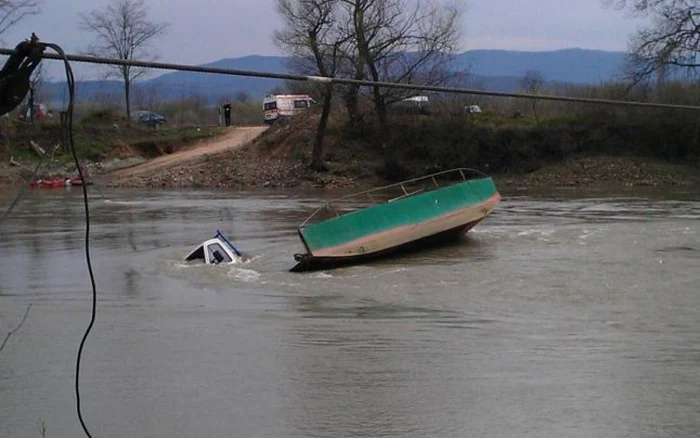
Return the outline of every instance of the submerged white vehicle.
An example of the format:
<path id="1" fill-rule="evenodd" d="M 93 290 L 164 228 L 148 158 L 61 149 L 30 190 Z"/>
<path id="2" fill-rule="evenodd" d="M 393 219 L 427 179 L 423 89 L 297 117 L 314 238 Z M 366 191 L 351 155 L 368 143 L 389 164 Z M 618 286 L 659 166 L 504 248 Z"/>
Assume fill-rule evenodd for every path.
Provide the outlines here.
<path id="1" fill-rule="evenodd" d="M 205 264 L 213 264 L 217 265 L 221 263 L 231 263 L 235 261 L 243 260 L 245 256 L 221 231 L 217 230 L 213 238 L 205 241 L 189 254 L 184 261 L 200 261 Z"/>

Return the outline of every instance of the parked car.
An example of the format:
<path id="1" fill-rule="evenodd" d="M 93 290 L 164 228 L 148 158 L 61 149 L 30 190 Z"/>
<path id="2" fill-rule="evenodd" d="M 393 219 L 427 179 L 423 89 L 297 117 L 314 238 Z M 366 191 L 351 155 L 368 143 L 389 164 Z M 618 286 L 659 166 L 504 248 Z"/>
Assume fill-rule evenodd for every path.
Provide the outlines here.
<path id="1" fill-rule="evenodd" d="M 479 105 L 472 104 L 465 107 L 466 112 L 471 113 L 481 113 L 482 111 L 482 110 Z"/>
<path id="2" fill-rule="evenodd" d="M 167 119 L 163 116 L 149 111 L 138 111 L 136 115 L 140 123 L 142 123 L 151 126 L 155 126 L 165 124 L 167 123 Z"/>

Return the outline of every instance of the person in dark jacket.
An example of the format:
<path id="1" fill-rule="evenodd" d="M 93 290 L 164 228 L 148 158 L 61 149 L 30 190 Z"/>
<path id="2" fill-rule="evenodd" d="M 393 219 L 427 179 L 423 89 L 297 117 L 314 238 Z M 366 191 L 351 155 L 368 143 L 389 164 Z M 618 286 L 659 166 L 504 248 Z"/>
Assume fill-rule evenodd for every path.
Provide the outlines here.
<path id="1" fill-rule="evenodd" d="M 231 104 L 227 102 L 223 107 L 224 110 L 225 124 L 227 127 L 231 125 L 231 112 L 232 108 Z"/>

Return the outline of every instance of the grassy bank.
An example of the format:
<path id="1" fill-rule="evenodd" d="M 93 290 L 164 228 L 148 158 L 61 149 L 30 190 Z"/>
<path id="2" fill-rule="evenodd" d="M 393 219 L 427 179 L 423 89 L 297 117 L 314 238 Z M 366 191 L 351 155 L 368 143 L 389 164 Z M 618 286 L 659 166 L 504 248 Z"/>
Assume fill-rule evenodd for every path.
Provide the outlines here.
<path id="1" fill-rule="evenodd" d="M 127 124 L 124 118 L 108 112 L 96 112 L 74 123 L 74 139 L 76 152 L 83 163 L 90 168 L 105 162 L 139 158 L 151 158 L 180 150 L 200 141 L 216 137 L 224 133 L 226 129 L 217 127 L 182 127 L 172 128 L 165 126 L 154 128 L 134 122 Z M 38 122 L 33 125 L 5 118 L 0 125 L 0 184 L 13 185 L 29 176 L 33 163 L 39 160 L 39 156 L 30 145 L 31 140 L 46 151 L 49 157 L 45 160 L 38 177 L 69 176 L 75 173 L 68 147 L 68 131 L 56 121 Z M 10 165 L 11 160 L 19 165 Z"/>
<path id="2" fill-rule="evenodd" d="M 449 113 L 426 115 L 411 114 L 395 115 L 391 121 L 391 144 L 401 168 L 400 178 L 417 177 L 431 172 L 457 167 L 476 168 L 493 175 L 504 184 L 571 186 L 575 185 L 608 184 L 653 186 L 697 184 L 700 173 L 700 125 L 687 115 L 661 112 L 617 115 L 611 112 L 593 112 L 589 114 L 536 120 L 528 117 L 511 117 L 490 113 L 473 114 Z M 255 185 L 257 181 L 264 181 L 269 185 L 328 185 L 327 181 L 342 178 L 346 181 L 380 183 L 384 181 L 382 152 L 376 143 L 378 128 L 374 119 L 367 118 L 357 125 L 351 127 L 344 116 L 336 112 L 331 118 L 327 132 L 324 157 L 329 172 L 313 172 L 300 165 L 310 161 L 317 117 L 312 115 L 294 120 L 288 124 L 275 126 L 248 148 L 228 158 L 237 162 L 235 168 L 265 168 L 265 162 L 278 169 L 274 172 L 259 172 L 236 179 L 241 185 Z M 274 174 L 293 175 L 278 181 Z"/>
<path id="3" fill-rule="evenodd" d="M 159 127 L 155 129 L 135 122 L 127 124 L 122 121 L 107 121 L 91 119 L 85 119 L 74 125 L 74 138 L 76 151 L 82 159 L 91 160 L 137 155 L 145 157 L 153 157 L 172 152 L 188 144 L 222 134 L 224 129 L 216 127 L 189 127 L 179 128 Z M 36 153 L 31 149 L 29 141 L 33 141 L 51 153 L 58 159 L 69 159 L 67 146 L 68 142 L 68 131 L 55 122 L 35 123 L 34 125 L 5 121 L 1 128 L 0 153 L 5 156 L 11 155 L 18 159 L 36 159 Z"/>
<path id="4" fill-rule="evenodd" d="M 400 178 L 407 178 L 456 167 L 476 168 L 495 176 L 500 185 L 527 186 L 576 186 L 600 184 L 630 186 L 700 186 L 700 124 L 685 113 L 593 111 L 573 116 L 543 118 L 539 120 L 525 116 L 513 117 L 486 112 L 478 114 L 445 111 L 429 115 L 409 114 L 392 114 L 390 145 L 399 164 Z M 240 150 L 209 157 L 201 163 L 164 170 L 155 177 L 114 182 L 122 185 L 157 187 L 239 188 L 244 187 L 325 187 L 377 185 L 387 182 L 383 152 L 376 142 L 379 126 L 369 114 L 357 125 L 350 125 L 342 111 L 334 111 L 330 119 L 326 137 L 324 159 L 328 171 L 319 172 L 308 169 L 318 116 L 310 112 L 287 123 L 275 125 L 254 142 Z M 80 120 L 76 127 L 76 146 L 81 158 L 96 161 L 134 157 L 148 158 L 174 152 L 200 140 L 220 135 L 225 130 L 214 127 L 200 127 L 156 130 L 136 124 L 128 125 L 96 115 Z M 19 124 L 12 133 L 4 129 L 0 152 L 2 163 L 8 163 L 10 154 L 21 161 L 35 159 L 36 155 L 28 146 L 29 139 L 34 139 L 47 151 L 61 140 L 60 126 L 48 123 L 29 130 Z M 68 153 L 58 148 L 56 160 L 70 166 Z"/>
<path id="5" fill-rule="evenodd" d="M 608 113 L 592 114 L 588 116 L 554 118 L 540 121 L 524 118 L 511 118 L 489 113 L 483 114 L 452 114 L 395 118 L 392 129 L 393 135 L 392 147 L 408 172 L 423 171 L 425 166 L 439 169 L 458 166 L 475 167 L 492 173 L 521 174 L 529 173 L 551 164 L 575 158 L 605 155 L 656 159 L 678 164 L 700 164 L 700 143 L 698 137 L 698 122 L 685 120 L 670 114 L 644 115 L 617 117 Z M 364 140 L 370 142 L 374 134 L 370 129 Z"/>

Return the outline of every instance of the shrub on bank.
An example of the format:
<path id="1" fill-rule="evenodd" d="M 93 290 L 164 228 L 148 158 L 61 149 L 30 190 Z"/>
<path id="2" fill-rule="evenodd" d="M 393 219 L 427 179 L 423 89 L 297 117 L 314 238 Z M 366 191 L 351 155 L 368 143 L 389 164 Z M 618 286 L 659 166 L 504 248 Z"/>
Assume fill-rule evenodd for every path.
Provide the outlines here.
<path id="1" fill-rule="evenodd" d="M 427 171 L 458 167 L 470 167 L 493 173 L 530 173 L 548 163 L 557 162 L 575 157 L 595 155 L 635 156 L 664 159 L 668 161 L 696 163 L 700 154 L 700 123 L 687 113 L 652 110 L 622 112 L 600 110 L 560 117 L 542 118 L 538 123 L 528 116 L 514 117 L 491 112 L 474 115 L 462 112 L 447 112 L 428 115 L 392 115 L 390 143 L 400 163 L 410 175 L 420 175 Z M 370 163 L 382 162 L 382 152 L 376 143 L 378 124 L 373 116 L 365 116 L 360 123 L 350 124 L 346 117 L 335 115 L 326 138 L 326 160 L 340 164 L 344 161 L 360 159 Z M 313 135 L 300 136 L 302 124 L 309 135 L 315 126 L 306 119 L 284 129 L 298 137 L 299 149 L 309 152 Z M 288 145 L 290 139 L 278 138 L 270 148 L 275 149 L 277 141 Z"/>

